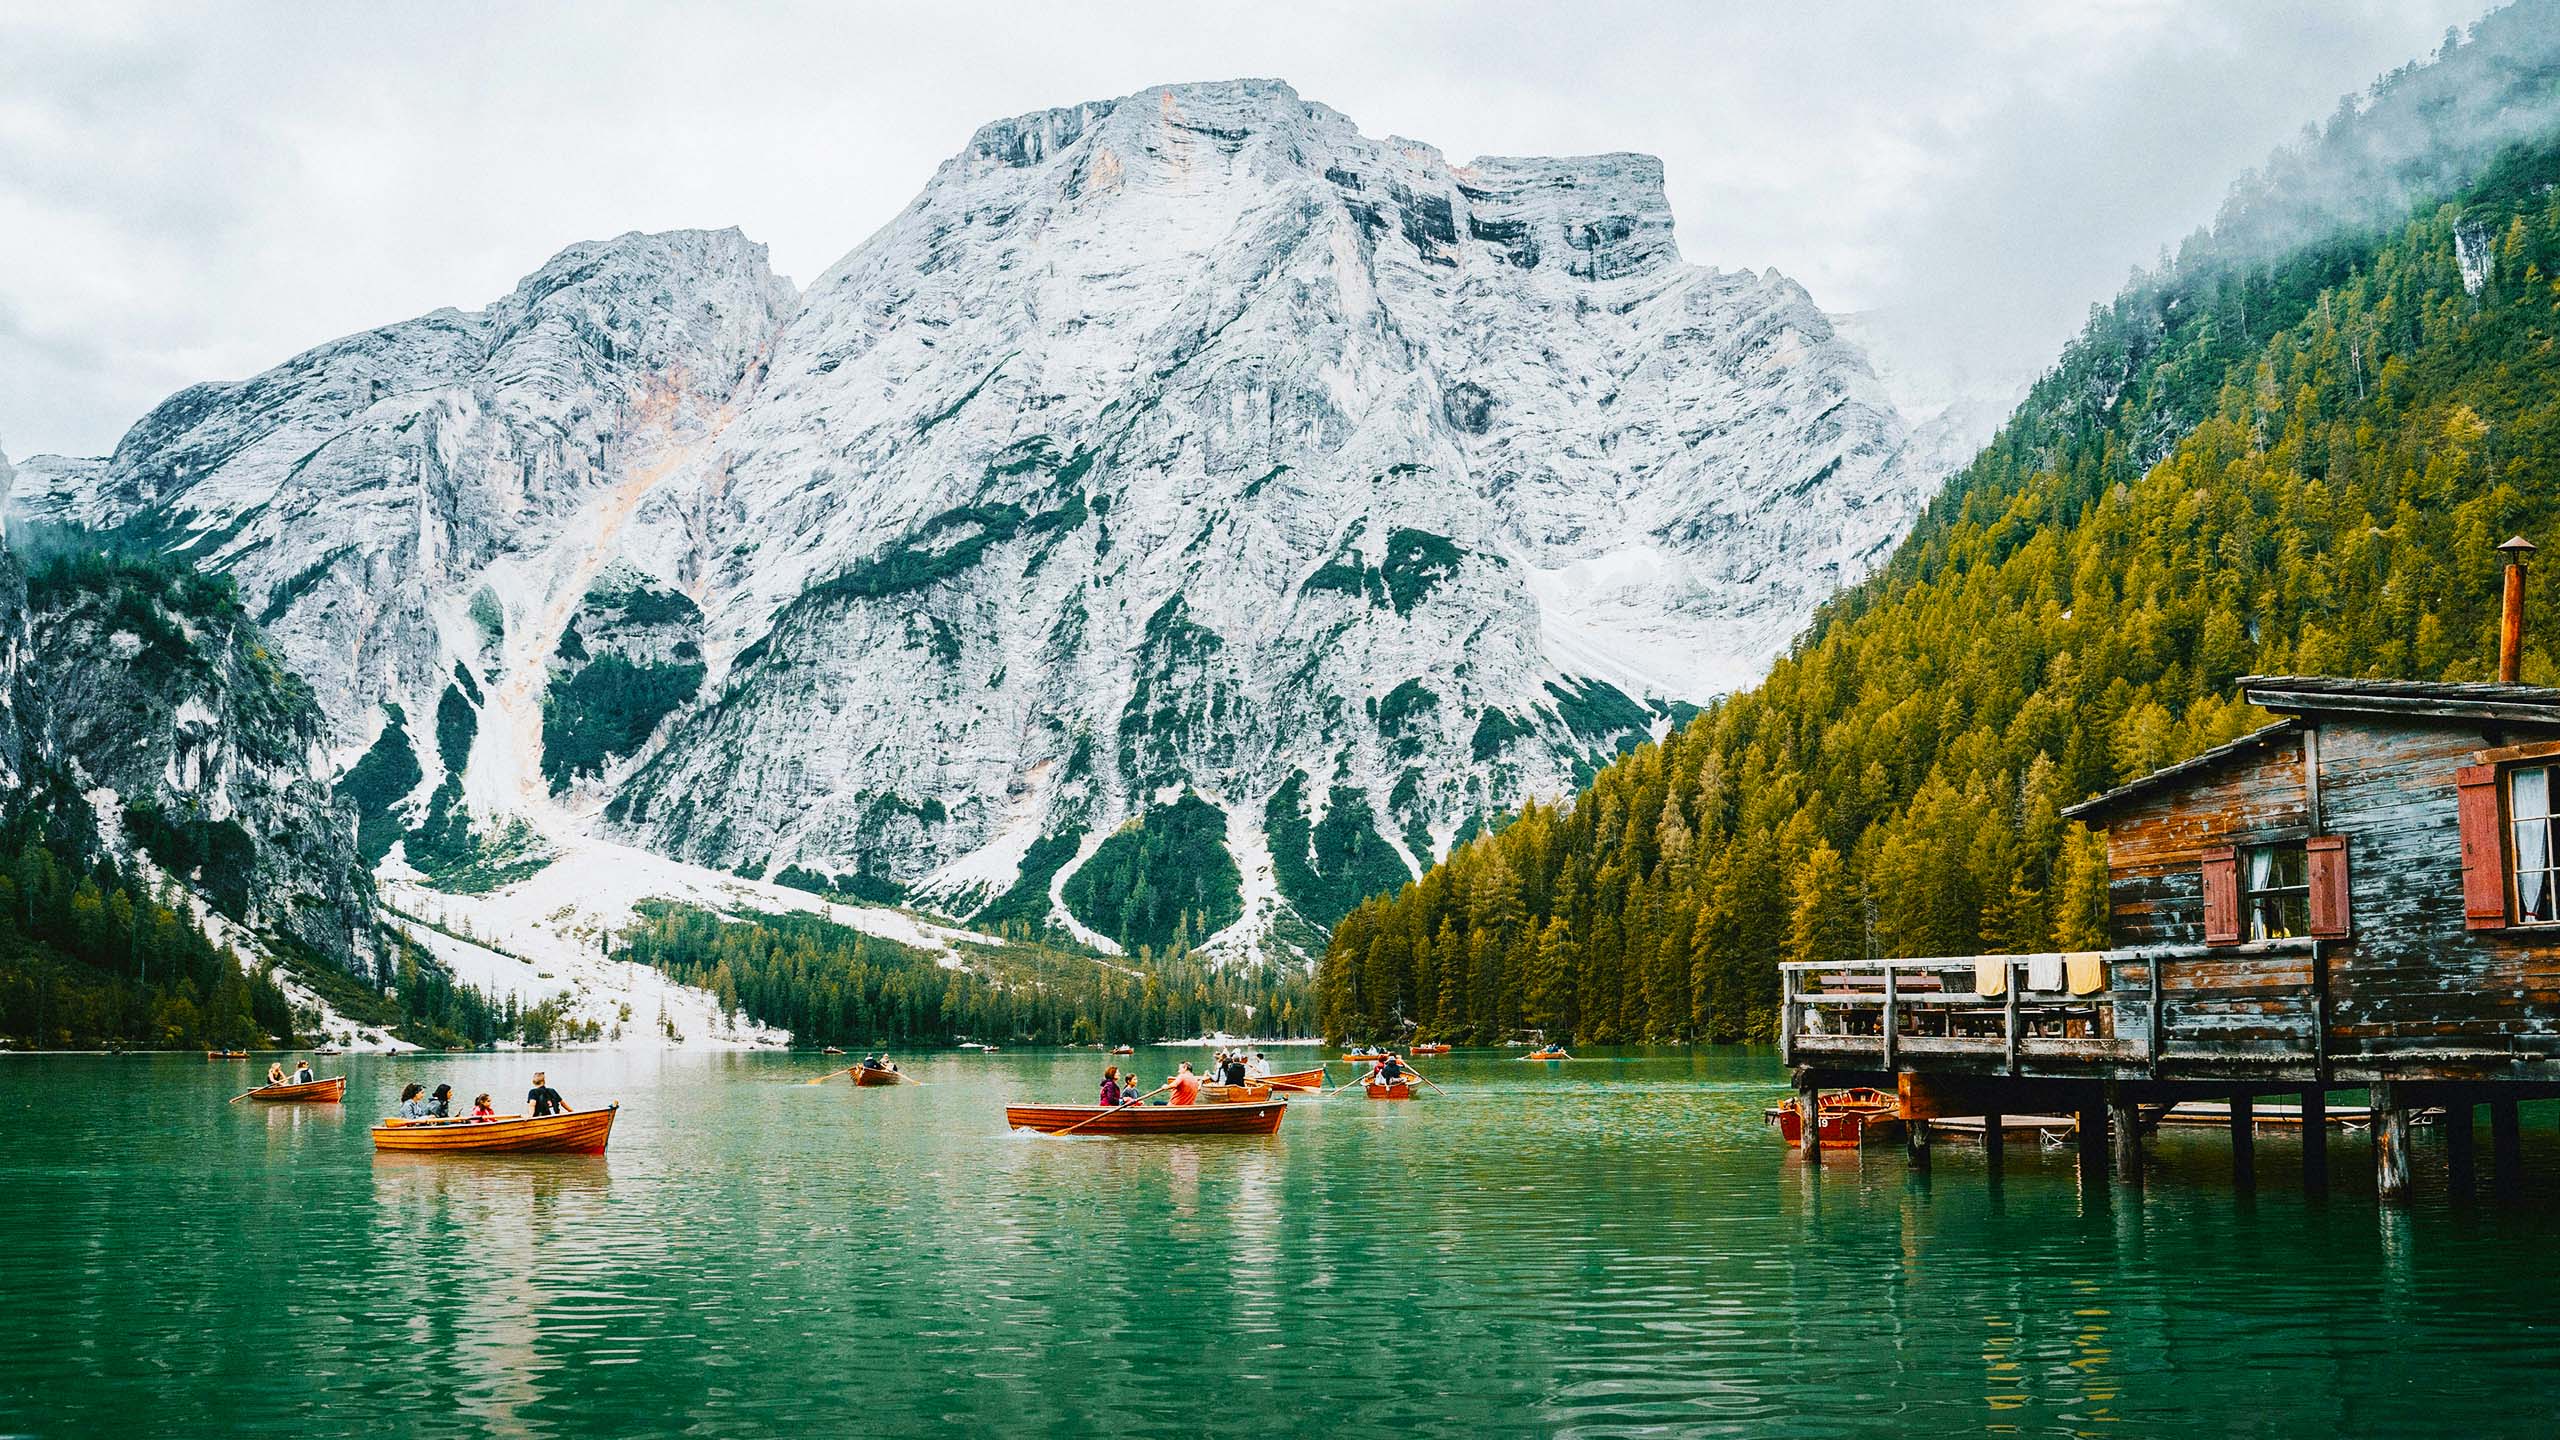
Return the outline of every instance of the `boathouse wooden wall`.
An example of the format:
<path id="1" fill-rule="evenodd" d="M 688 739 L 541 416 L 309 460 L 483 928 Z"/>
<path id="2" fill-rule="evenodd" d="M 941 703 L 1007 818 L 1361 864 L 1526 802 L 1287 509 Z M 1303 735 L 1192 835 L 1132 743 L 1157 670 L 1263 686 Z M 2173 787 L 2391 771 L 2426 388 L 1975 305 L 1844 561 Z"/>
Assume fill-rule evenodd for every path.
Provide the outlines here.
<path id="1" fill-rule="evenodd" d="M 2352 934 L 2324 945 L 2321 953 L 2180 959 L 2164 964 L 2160 984 L 2168 1053 L 2214 1051 L 2298 1061 L 2319 1050 L 2332 1062 L 2454 1064 L 2493 1073 L 2498 1056 L 2560 1055 L 2560 929 L 2466 929 L 2455 771 L 2494 747 L 2539 738 L 2461 721 L 2328 714 L 2316 725 L 2320 810 L 2316 834 L 2345 836 Z M 2120 947 L 2204 942 L 2203 864 L 2208 851 L 2313 835 L 2299 731 L 2122 805 L 2107 818 L 2112 942 Z M 2149 968 L 2132 962 L 2115 968 L 2120 1033 L 2148 1027 Z M 2324 969 L 2328 1024 L 2320 1021 Z"/>

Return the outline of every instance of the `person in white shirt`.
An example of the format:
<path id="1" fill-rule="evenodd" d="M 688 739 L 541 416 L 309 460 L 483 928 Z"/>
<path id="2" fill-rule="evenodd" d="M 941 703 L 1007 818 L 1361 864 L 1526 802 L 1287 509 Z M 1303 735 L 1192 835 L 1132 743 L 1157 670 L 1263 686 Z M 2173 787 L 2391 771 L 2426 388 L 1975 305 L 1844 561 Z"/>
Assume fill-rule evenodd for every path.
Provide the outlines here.
<path id="1" fill-rule="evenodd" d="M 1272 1073 L 1267 1057 L 1263 1053 L 1256 1051 L 1248 1066 L 1247 1074 L 1249 1080 L 1258 1081 L 1268 1080 Z"/>

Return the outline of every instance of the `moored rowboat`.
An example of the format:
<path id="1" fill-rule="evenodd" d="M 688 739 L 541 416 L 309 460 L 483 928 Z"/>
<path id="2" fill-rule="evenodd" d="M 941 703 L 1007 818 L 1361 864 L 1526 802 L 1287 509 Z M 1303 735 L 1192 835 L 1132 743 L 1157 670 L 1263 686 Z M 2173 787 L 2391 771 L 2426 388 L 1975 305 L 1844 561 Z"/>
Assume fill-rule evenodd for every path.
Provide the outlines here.
<path id="1" fill-rule="evenodd" d="M 1522 1058 L 1532 1061 L 1560 1061 L 1573 1059 L 1569 1053 L 1559 1049 L 1534 1051 Z"/>
<path id="2" fill-rule="evenodd" d="M 207 1061 L 226 1060 L 244 1060 L 250 1057 L 246 1050 L 221 1051 L 207 1050 L 206 1055 Z"/>
<path id="3" fill-rule="evenodd" d="M 1341 1058 L 1346 1063 L 1373 1063 L 1387 1058 L 1384 1051 L 1354 1051 L 1345 1053 Z"/>
<path id="4" fill-rule="evenodd" d="M 344 1075 L 297 1084 L 266 1085 L 247 1092 L 247 1098 L 261 1102 L 313 1102 L 326 1103 L 342 1101 L 347 1081 Z"/>
<path id="5" fill-rule="evenodd" d="M 1371 1080 L 1365 1086 L 1368 1098 L 1375 1100 L 1409 1100 L 1414 1096 L 1411 1087 L 1406 1081 L 1383 1082 Z"/>
<path id="6" fill-rule="evenodd" d="M 1273 1086 L 1265 1082 L 1234 1086 L 1218 1084 L 1209 1084 L 1202 1087 L 1201 1098 L 1204 1103 L 1226 1104 L 1243 1103 L 1257 1103 L 1269 1099 Z"/>
<path id="7" fill-rule="evenodd" d="M 561 1153 L 603 1155 L 618 1103 L 601 1109 L 538 1117 L 518 1117 L 481 1121 L 465 1119 L 414 1121 L 387 1119 L 371 1129 L 377 1151 L 491 1154 Z"/>
<path id="8" fill-rule="evenodd" d="M 1275 1090 L 1307 1092 L 1323 1089 L 1326 1081 L 1325 1071 L 1320 1067 L 1315 1069 L 1272 1075 L 1263 1083 Z"/>
<path id="9" fill-rule="evenodd" d="M 890 1069 L 858 1066 L 853 1069 L 853 1077 L 857 1085 L 870 1086 L 897 1085 L 904 1081 L 903 1073 Z"/>
<path id="10" fill-rule="evenodd" d="M 1008 1127 L 1054 1134 L 1072 1129 L 1075 1135 L 1146 1135 L 1271 1134 L 1278 1129 L 1287 1109 L 1287 1102 L 1275 1098 L 1256 1103 L 1180 1106 L 1136 1104 L 1109 1109 L 1096 1105 L 1014 1105 L 1005 1107 Z"/>
<path id="11" fill-rule="evenodd" d="M 1905 1132 L 1897 1097 L 1875 1089 L 1860 1088 L 1821 1097 L 1818 1129 L 1821 1149 L 1843 1149 L 1886 1143 L 1901 1138 Z M 1790 1146 L 1801 1148 L 1803 1142 L 1801 1109 L 1792 1104 L 1778 1107 L 1777 1121 L 1780 1134 Z"/>

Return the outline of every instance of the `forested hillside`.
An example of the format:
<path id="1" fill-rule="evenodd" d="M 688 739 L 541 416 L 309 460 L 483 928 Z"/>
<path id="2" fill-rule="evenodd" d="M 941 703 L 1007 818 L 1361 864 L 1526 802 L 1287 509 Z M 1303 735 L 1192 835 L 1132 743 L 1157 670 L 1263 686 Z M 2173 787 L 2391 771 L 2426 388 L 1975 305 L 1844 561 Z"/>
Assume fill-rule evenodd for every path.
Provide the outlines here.
<path id="1" fill-rule="evenodd" d="M 1530 1029 L 1591 1042 L 1766 1035 L 1780 959 L 1947 954 L 2101 943 L 2104 872 L 2095 840 L 2057 817 L 2069 802 L 2234 735 L 2265 719 L 2235 701 L 2232 679 L 2250 671 L 2483 679 L 2494 660 L 2496 540 L 2560 532 L 2560 147 L 2549 134 L 2479 158 L 2447 152 L 2551 110 L 2560 70 L 2549 5 L 2504 11 L 2432 67 L 2404 72 L 2236 195 L 2221 222 L 2103 308 L 1985 452 L 1949 485 L 1884 572 L 1832 603 L 1767 680 L 1603 772 L 1569 807 L 1534 805 L 1398 894 L 1361 905 L 1336 931 L 1318 981 L 1329 1034 L 1494 1039 Z M 2426 199 L 2390 226 L 2362 225 L 2348 183 Z M 2537 640 L 2526 678 L 2560 679 Z"/>

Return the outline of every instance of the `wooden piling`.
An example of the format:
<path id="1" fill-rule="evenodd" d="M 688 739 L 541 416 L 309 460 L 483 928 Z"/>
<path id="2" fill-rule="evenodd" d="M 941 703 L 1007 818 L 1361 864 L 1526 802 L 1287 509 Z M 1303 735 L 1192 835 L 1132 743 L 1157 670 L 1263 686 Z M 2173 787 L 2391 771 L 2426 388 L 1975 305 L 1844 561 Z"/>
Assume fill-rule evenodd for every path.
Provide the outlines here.
<path id="1" fill-rule="evenodd" d="M 1797 1101 L 1801 1123 L 1802 1147 L 1806 1165 L 1818 1169 L 1822 1163 L 1820 1129 L 1819 1088 L 1810 1082 L 1804 1082 L 1799 1085 Z"/>
<path id="2" fill-rule="evenodd" d="M 2244 1190 L 2254 1188 L 2254 1096 L 2246 1091 L 2235 1093 L 2230 1100 L 2229 1126 L 2234 1182 L 2237 1187 Z"/>
<path id="3" fill-rule="evenodd" d="M 1983 1136 L 1986 1168 L 1989 1176 L 1995 1180 L 2002 1175 L 2005 1156 L 2005 1140 L 2004 1117 L 2002 1113 L 1995 1111 L 1985 1114 Z"/>
<path id="4" fill-rule="evenodd" d="M 2377 1199 L 2390 1205 L 2407 1203 L 2410 1182 L 2409 1113 L 2399 1086 L 2384 1080 L 2370 1086 Z"/>
<path id="5" fill-rule="evenodd" d="M 2108 1143 L 2108 1116 L 2104 1104 L 2094 1098 L 2080 1105 L 2077 1112 L 2078 1162 L 2082 1180 L 2088 1181 L 2100 1178 L 2105 1174 Z"/>
<path id="6" fill-rule="evenodd" d="M 2325 1090 L 2313 1089 L 2301 1093 L 2300 1101 L 2303 1141 L 2303 1184 L 2307 1194 L 2325 1194 L 2329 1185 L 2328 1138 Z"/>
<path id="7" fill-rule="evenodd" d="M 2142 1182 L 2143 1157 L 2138 1107 L 2119 1092 L 2110 1094 L 2107 1100 L 2107 1119 L 2110 1142 L 2110 1155 L 2114 1177 L 2123 1184 L 2138 1185 Z"/>
<path id="8" fill-rule="evenodd" d="M 2493 1185 L 2501 1195 L 2512 1194 L 2520 1179 L 2519 1115 L 2516 1100 L 2501 1098 L 2492 1100 L 2489 1105 L 2492 1131 L 2492 1171 Z"/>
<path id="9" fill-rule="evenodd" d="M 2468 1200 L 2473 1195 L 2476 1183 L 2475 1106 L 2473 1098 L 2464 1093 L 2447 1105 L 2443 1121 L 2449 1193 L 2457 1201 Z"/>
<path id="10" fill-rule="evenodd" d="M 1931 1135 L 1928 1121 L 1915 1119 L 1906 1123 L 1906 1143 L 1908 1164 L 1915 1170 L 1927 1170 L 1931 1165 Z"/>

